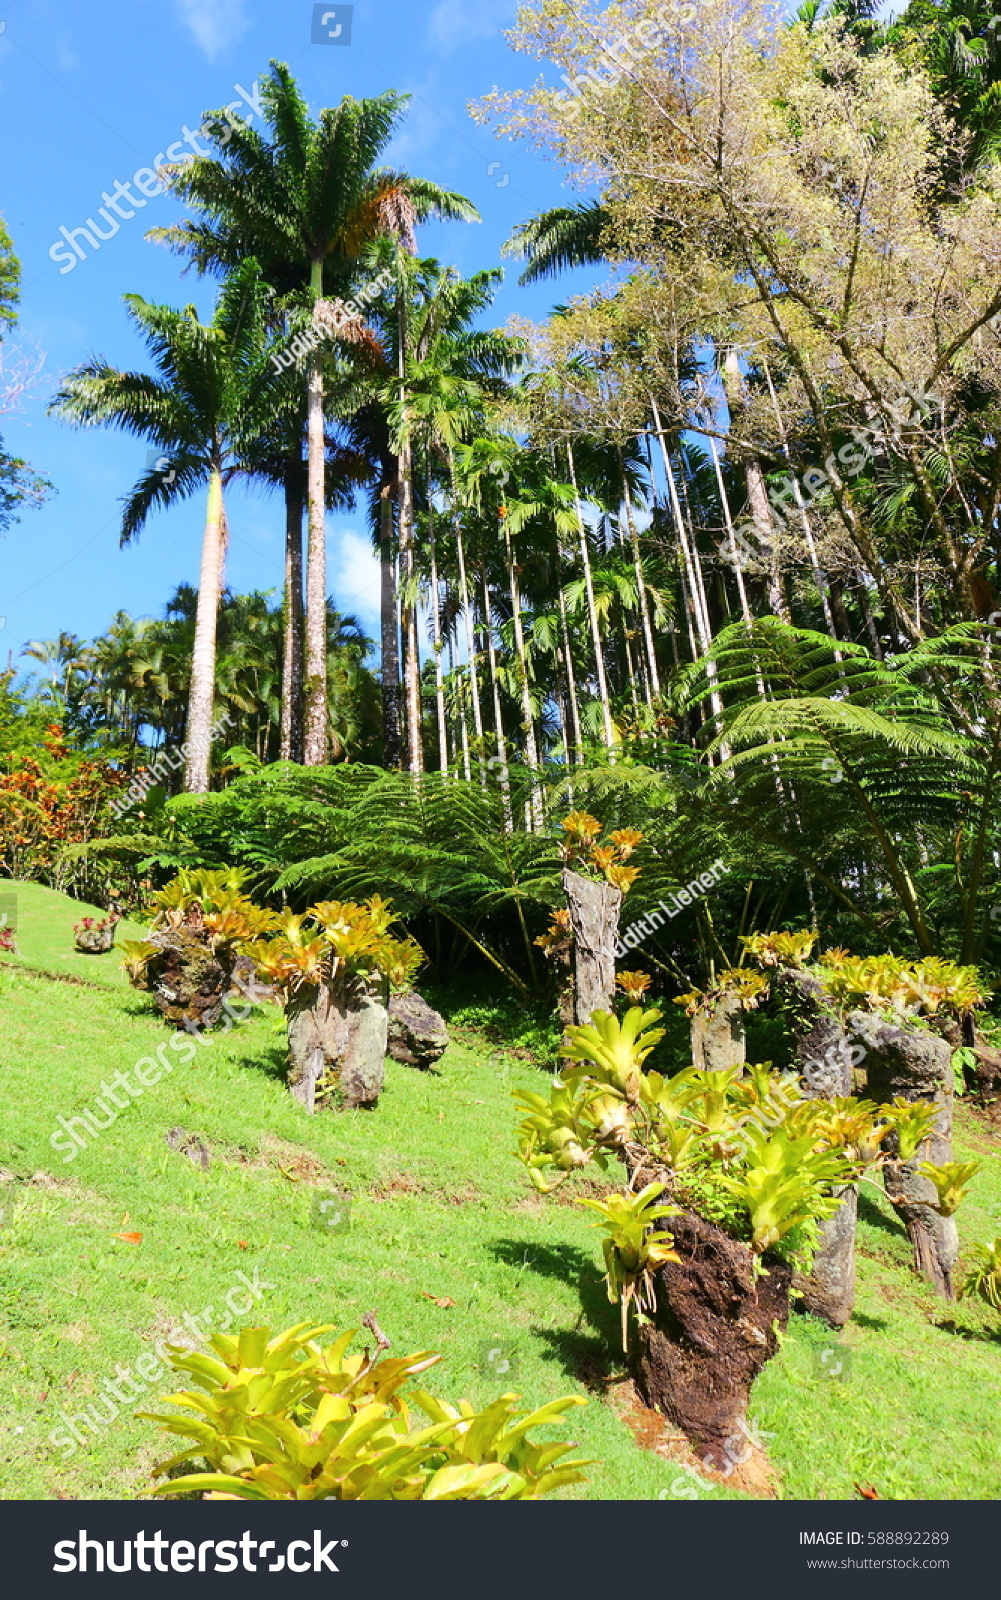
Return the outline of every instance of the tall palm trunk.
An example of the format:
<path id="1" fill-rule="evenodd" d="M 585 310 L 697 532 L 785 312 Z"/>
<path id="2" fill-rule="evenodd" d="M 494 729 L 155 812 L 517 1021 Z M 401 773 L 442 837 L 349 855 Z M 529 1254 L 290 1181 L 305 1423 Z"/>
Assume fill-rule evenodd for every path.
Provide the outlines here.
<path id="1" fill-rule="evenodd" d="M 627 479 L 623 473 L 623 495 L 639 601 L 639 607 L 646 657 L 649 688 L 653 697 L 660 697 L 660 683 L 638 534 L 633 520 L 631 497 Z"/>
<path id="2" fill-rule="evenodd" d="M 448 738 L 445 705 L 442 659 L 443 645 L 441 631 L 439 580 L 434 522 L 434 509 L 429 477 L 428 500 L 428 530 L 431 579 L 431 609 L 433 646 L 435 666 L 435 696 L 439 751 L 439 767 L 443 774 L 447 773 L 449 765 Z"/>
<path id="3" fill-rule="evenodd" d="M 494 710 L 496 749 L 505 825 L 508 832 L 513 827 L 510 794 L 510 779 L 506 741 L 504 733 L 496 655 L 493 639 L 489 587 L 485 565 L 481 565 L 480 570 L 483 597 L 484 631 Z"/>
<path id="4" fill-rule="evenodd" d="M 688 577 L 697 631 L 702 654 L 706 654 L 711 646 L 712 632 L 700 559 L 693 529 L 690 547 L 672 466 L 656 401 L 651 394 L 650 400 L 667 483 L 674 522 Z M 718 676 L 714 662 L 709 661 L 706 669 L 708 682 L 712 685 L 710 703 L 718 725 L 722 723 L 723 703 L 717 687 Z"/>
<path id="5" fill-rule="evenodd" d="M 790 470 L 794 497 L 808 549 L 815 580 L 822 603 L 826 626 L 832 637 L 837 637 L 828 577 L 821 567 L 811 524 L 797 474 Z M 767 361 L 762 361 L 778 429 L 783 454 L 792 470 L 792 459 L 782 412 Z"/>
<path id="6" fill-rule="evenodd" d="M 325 448 L 323 371 L 321 358 L 315 354 L 310 360 L 307 393 L 308 475 L 309 532 L 306 595 L 306 659 L 304 764 L 312 766 L 325 764 L 327 751 L 327 609 L 325 531 Z M 322 264 L 321 260 L 313 263 L 310 283 L 315 299 L 322 295 Z"/>
<path id="7" fill-rule="evenodd" d="M 401 444 L 399 463 L 399 534 L 402 600 L 401 613 L 401 631 L 405 642 L 404 665 L 404 693 L 407 751 L 410 772 L 420 775 L 424 769 L 422 726 L 422 711 L 419 672 L 419 654 L 417 638 L 417 611 L 412 447 L 406 437 Z"/>
<path id="8" fill-rule="evenodd" d="M 503 520 L 505 551 L 512 608 L 516 663 L 521 703 L 525 759 L 533 778 L 530 812 L 534 831 L 540 831 L 542 823 L 542 798 L 537 780 L 540 766 L 534 723 L 534 714 L 528 678 L 528 667 L 521 611 L 520 588 L 507 521 Z"/>
<path id="9" fill-rule="evenodd" d="M 381 652 L 381 679 L 383 722 L 383 755 L 386 768 L 399 769 L 402 761 L 402 743 L 400 719 L 399 672 L 399 648 L 396 575 L 393 545 L 393 505 L 391 488 L 388 484 L 382 489 L 380 502 Z"/>
<path id="10" fill-rule="evenodd" d="M 185 790 L 190 793 L 207 793 L 209 786 L 210 753 L 215 687 L 216 643 L 218 611 L 222 579 L 225 519 L 222 478 L 218 467 L 213 467 L 210 475 L 201 561 L 191 672 L 186 741 Z"/>
<path id="11" fill-rule="evenodd" d="M 483 756 L 484 727 L 482 719 L 472 610 L 465 557 L 464 540 L 460 517 L 456 511 L 453 518 L 460 580 L 460 595 L 467 649 L 472 701 L 473 722 L 481 763 Z"/>
<path id="12" fill-rule="evenodd" d="M 302 525 L 304 505 L 301 461 L 295 460 L 285 477 L 286 533 L 285 560 L 284 635 L 280 744 L 281 760 L 301 763 L 303 759 L 303 713 L 302 700 L 303 678 L 303 568 Z"/>
<path id="13" fill-rule="evenodd" d="M 616 742 L 609 697 L 598 615 L 595 600 L 585 523 L 577 481 L 572 449 L 569 442 L 566 447 L 569 467 L 574 494 L 589 620 L 595 655 L 596 675 L 602 718 L 603 735 L 606 748 L 613 749 Z"/>
<path id="14" fill-rule="evenodd" d="M 562 644 L 573 734 L 573 745 L 568 747 L 568 760 L 570 764 L 583 762 L 583 745 L 579 706 L 573 662 L 564 588 L 557 568 L 557 588 L 558 592 L 561 624 Z"/>

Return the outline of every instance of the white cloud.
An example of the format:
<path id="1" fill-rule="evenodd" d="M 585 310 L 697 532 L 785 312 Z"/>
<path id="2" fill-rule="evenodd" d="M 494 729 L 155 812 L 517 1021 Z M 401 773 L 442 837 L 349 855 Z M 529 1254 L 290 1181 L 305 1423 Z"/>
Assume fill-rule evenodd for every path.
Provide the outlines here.
<path id="1" fill-rule="evenodd" d="M 328 532 L 328 591 L 340 613 L 355 615 L 368 632 L 377 631 L 380 611 L 380 565 L 369 537 L 346 528 Z"/>
<path id="2" fill-rule="evenodd" d="M 430 37 L 443 53 L 449 54 L 469 41 L 492 38 L 504 27 L 513 24 L 519 0 L 439 0 L 428 19 L 428 30 Z"/>
<path id="3" fill-rule="evenodd" d="M 246 15 L 246 0 L 178 0 L 178 8 L 181 19 L 191 30 L 208 59 L 212 61 L 228 45 L 232 45 L 249 27 L 249 19 Z"/>

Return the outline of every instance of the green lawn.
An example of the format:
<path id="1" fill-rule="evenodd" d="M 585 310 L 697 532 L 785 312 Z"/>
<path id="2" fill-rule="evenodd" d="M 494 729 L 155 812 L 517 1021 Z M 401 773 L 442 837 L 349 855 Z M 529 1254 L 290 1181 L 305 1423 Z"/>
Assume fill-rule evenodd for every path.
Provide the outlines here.
<path id="1" fill-rule="evenodd" d="M 75 957 L 69 930 L 84 908 L 36 885 L 19 885 L 21 959 L 0 958 L 0 1208 L 0 1496 L 130 1498 L 146 1481 L 150 1463 L 169 1452 L 155 1428 L 131 1415 L 169 1390 L 158 1382 L 131 1403 L 102 1402 L 108 1426 L 72 1453 L 48 1436 L 96 1401 L 119 1363 L 131 1369 L 183 1318 L 211 1305 L 218 1319 L 240 1273 L 263 1286 L 258 1308 L 237 1320 L 282 1326 L 311 1318 L 348 1326 L 373 1307 L 398 1352 L 433 1346 L 446 1356 L 430 1387 L 478 1403 L 511 1386 L 533 1404 L 569 1392 L 590 1398 L 572 1424 L 584 1454 L 597 1459 L 584 1495 L 596 1498 L 654 1498 L 679 1492 L 677 1465 L 637 1442 L 599 1380 L 616 1369 L 617 1312 L 605 1299 L 596 1237 L 582 1209 L 534 1196 L 513 1157 L 512 1088 L 541 1082 L 533 1064 L 472 1040 L 451 1045 L 437 1077 L 389 1064 L 386 1091 L 376 1111 L 307 1118 L 284 1088 L 279 1013 L 266 1009 L 179 1064 L 71 1161 L 49 1141 L 58 1123 L 85 1108 L 115 1071 L 127 1071 L 170 1036 L 148 1001 L 121 983 L 116 957 Z M 767 1442 L 776 1492 L 787 1498 L 848 1499 L 856 1481 L 875 1484 L 882 1497 L 997 1499 L 1001 1486 L 994 1420 L 1001 1411 L 1001 1339 L 986 1307 L 938 1303 L 910 1273 L 905 1236 L 880 1195 L 869 1187 L 862 1229 L 858 1312 L 836 1353 L 822 1325 L 795 1316 L 781 1351 L 758 1382 L 751 1411 Z M 964 1250 L 1001 1232 L 1001 1148 L 983 1120 L 964 1108 L 957 1154 L 985 1160 L 959 1218 Z M 349 1231 L 332 1233 L 313 1223 L 313 1211 L 330 1182 L 354 1196 Z M 164 1135 L 176 1124 L 204 1140 L 212 1155 L 207 1172 L 167 1146 Z M 516 1375 L 499 1377 L 489 1363 L 494 1348 L 512 1358 Z M 736 1492 L 715 1484 L 714 1499 Z M 114 1237 L 140 1232 L 140 1244 Z"/>

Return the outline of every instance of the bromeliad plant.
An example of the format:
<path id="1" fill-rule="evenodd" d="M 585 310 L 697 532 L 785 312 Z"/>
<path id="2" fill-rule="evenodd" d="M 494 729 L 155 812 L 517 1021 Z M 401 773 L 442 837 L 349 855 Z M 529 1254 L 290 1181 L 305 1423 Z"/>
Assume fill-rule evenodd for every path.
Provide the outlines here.
<path id="1" fill-rule="evenodd" d="M 1001 1237 L 997 1237 L 990 1246 L 977 1246 L 973 1252 L 973 1264 L 960 1289 L 960 1298 L 978 1297 L 994 1310 L 1001 1313 Z"/>
<path id="2" fill-rule="evenodd" d="M 191 1444 L 153 1469 L 158 1477 L 190 1462 L 204 1462 L 204 1469 L 171 1478 L 146 1493 L 165 1495 L 199 1493 L 206 1497 L 264 1500 L 381 1500 L 536 1499 L 583 1479 L 587 1461 L 564 1459 L 576 1446 L 532 1440 L 530 1431 L 562 1421 L 584 1399 L 567 1396 L 527 1413 L 516 1410 L 517 1395 L 504 1394 L 478 1413 L 464 1400 L 455 1407 L 410 1384 L 442 1358 L 428 1350 L 400 1358 L 386 1357 L 389 1342 L 371 1313 L 361 1320 L 376 1340 L 374 1353 L 348 1353 L 358 1330 L 348 1330 L 324 1347 L 320 1341 L 334 1329 L 329 1325 L 300 1324 L 272 1337 L 270 1328 L 244 1328 L 237 1337 L 217 1335 L 210 1341 L 213 1354 L 173 1350 L 170 1359 L 174 1369 L 193 1378 L 199 1387 L 166 1397 L 186 1414 L 138 1413 Z"/>
<path id="3" fill-rule="evenodd" d="M 628 1349 L 628 1310 L 634 1299 L 639 1313 L 655 1310 L 654 1272 L 667 1261 L 679 1262 L 670 1232 L 656 1231 L 656 1223 L 662 1218 L 678 1214 L 677 1206 L 657 1204 L 665 1184 L 649 1183 L 639 1194 L 616 1194 L 600 1200 L 585 1198 L 576 1202 L 597 1212 L 601 1220 L 596 1226 L 605 1230 L 602 1246 L 606 1270 L 606 1282 L 609 1300 L 620 1305 L 623 1352 Z"/>
<path id="4" fill-rule="evenodd" d="M 562 820 L 563 838 L 559 852 L 564 865 L 591 877 L 603 877 L 625 895 L 639 876 L 641 869 L 625 865 L 643 839 L 643 834 L 633 829 L 616 829 L 602 839 L 602 823 L 588 813 L 575 810 Z"/>
<path id="5" fill-rule="evenodd" d="M 631 1174 L 656 1175 L 667 1200 L 702 1216 L 749 1245 L 759 1262 L 770 1252 L 803 1268 L 809 1265 L 820 1222 L 837 1212 L 842 1191 L 873 1164 L 892 1158 L 883 1142 L 894 1133 L 893 1159 L 912 1160 L 933 1131 L 937 1107 L 903 1100 L 882 1106 L 852 1097 L 803 1098 L 796 1077 L 755 1066 L 742 1078 L 738 1069 L 714 1072 L 690 1068 L 669 1077 L 642 1067 L 661 1035 L 659 1010 L 631 1007 L 622 1018 L 596 1011 L 589 1026 L 568 1028 L 565 1071 L 553 1083 L 548 1097 L 519 1090 L 515 1097 L 528 1113 L 520 1125 L 518 1154 L 536 1188 L 546 1194 L 593 1160 L 604 1170 L 613 1154 L 623 1160 Z M 971 1172 L 952 1167 L 926 1171 L 939 1188 L 941 1206 L 957 1204 Z M 608 1280 L 613 1299 L 621 1296 L 619 1275 L 609 1270 Z M 650 1306 L 646 1289 L 636 1302 L 638 1311 Z M 601 1203 L 610 1222 L 609 1202 Z"/>
<path id="6" fill-rule="evenodd" d="M 423 951 L 412 938 L 398 939 L 388 932 L 395 918 L 391 903 L 375 895 L 361 905 L 351 902 L 322 902 L 301 915 L 286 912 L 275 920 L 280 930 L 271 938 L 244 943 L 242 950 L 253 961 L 261 979 L 273 986 L 284 1005 L 304 989 L 318 988 L 344 973 L 364 980 L 382 974 L 394 990 L 405 989 L 423 960 Z"/>
<path id="7" fill-rule="evenodd" d="M 739 967 L 719 975 L 717 987 L 735 987 L 745 1005 L 755 1005 L 768 996 L 769 984 L 764 974 L 773 969 L 788 968 L 804 971 L 817 978 L 841 1010 L 862 1009 L 902 1017 L 936 1017 L 965 1018 L 985 1003 L 991 991 L 981 980 L 977 968 L 934 957 L 912 962 L 889 953 L 880 956 L 856 957 L 839 947 L 824 951 L 811 965 L 807 965 L 818 935 L 810 931 L 790 932 L 781 931 L 742 937 L 745 956 L 763 971 Z M 706 998 L 697 992 L 679 998 L 690 1012 Z"/>

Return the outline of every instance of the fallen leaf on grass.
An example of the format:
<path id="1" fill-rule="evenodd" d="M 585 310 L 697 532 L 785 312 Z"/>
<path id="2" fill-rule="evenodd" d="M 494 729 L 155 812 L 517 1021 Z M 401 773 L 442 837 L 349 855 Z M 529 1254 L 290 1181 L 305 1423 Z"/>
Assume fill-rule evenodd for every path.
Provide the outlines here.
<path id="1" fill-rule="evenodd" d="M 131 1244 L 138 1244 L 142 1242 L 143 1236 L 142 1232 L 117 1232 L 113 1236 Z"/>
<path id="2" fill-rule="evenodd" d="M 422 1296 L 428 1299 L 441 1309 L 446 1309 L 454 1307 L 457 1303 L 448 1296 L 436 1296 L 421 1290 Z"/>

